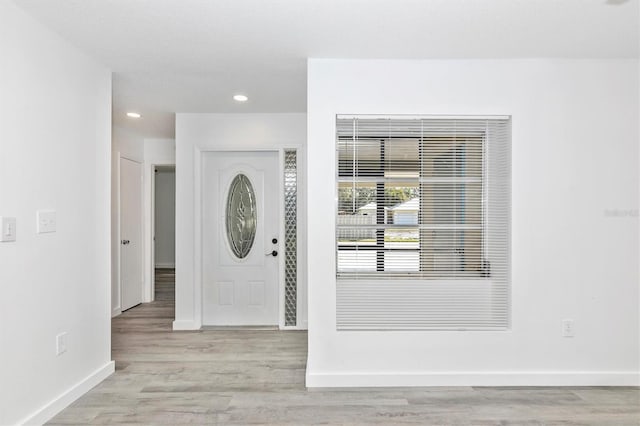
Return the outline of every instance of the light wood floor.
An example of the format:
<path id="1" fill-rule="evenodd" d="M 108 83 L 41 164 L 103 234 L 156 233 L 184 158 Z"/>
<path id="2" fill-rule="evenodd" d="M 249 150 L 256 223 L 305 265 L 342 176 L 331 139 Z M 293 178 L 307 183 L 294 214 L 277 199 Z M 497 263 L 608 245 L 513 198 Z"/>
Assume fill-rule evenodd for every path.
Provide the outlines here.
<path id="1" fill-rule="evenodd" d="M 157 275 L 156 302 L 138 306 L 113 319 L 113 358 L 116 362 L 116 373 L 92 390 L 53 419 L 50 424 L 188 424 L 363 424 L 484 425 L 640 425 L 640 390 L 636 388 L 423 388 L 386 389 L 305 390 L 304 379 L 307 345 L 305 332 L 214 330 L 194 332 L 171 332 L 174 311 L 173 296 L 173 270 L 160 270 Z"/>

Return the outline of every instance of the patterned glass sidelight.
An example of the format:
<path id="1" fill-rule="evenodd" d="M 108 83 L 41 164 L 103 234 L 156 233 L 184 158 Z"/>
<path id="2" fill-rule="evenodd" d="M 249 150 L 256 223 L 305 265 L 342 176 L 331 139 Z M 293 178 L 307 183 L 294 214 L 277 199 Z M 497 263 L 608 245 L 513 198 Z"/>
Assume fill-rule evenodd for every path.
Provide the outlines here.
<path id="1" fill-rule="evenodd" d="M 297 326 L 297 152 L 294 150 L 285 150 L 284 177 L 285 243 L 285 326 Z"/>

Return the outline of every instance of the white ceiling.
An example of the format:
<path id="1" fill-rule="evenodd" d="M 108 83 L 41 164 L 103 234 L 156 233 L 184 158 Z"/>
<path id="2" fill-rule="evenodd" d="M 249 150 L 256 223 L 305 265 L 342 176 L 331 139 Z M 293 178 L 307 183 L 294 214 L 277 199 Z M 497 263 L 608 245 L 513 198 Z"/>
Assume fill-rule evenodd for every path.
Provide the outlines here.
<path id="1" fill-rule="evenodd" d="M 114 122 L 148 137 L 174 137 L 174 112 L 304 112 L 306 108 L 306 58 L 391 58 L 414 59 L 445 58 L 505 58 L 550 57 L 586 58 L 640 57 L 640 0 L 13 0 L 24 10 L 114 71 Z M 246 104 L 237 104 L 230 98 L 240 91 L 251 97 Z M 144 117 L 137 121 L 125 118 L 124 111 L 138 110 Z"/>

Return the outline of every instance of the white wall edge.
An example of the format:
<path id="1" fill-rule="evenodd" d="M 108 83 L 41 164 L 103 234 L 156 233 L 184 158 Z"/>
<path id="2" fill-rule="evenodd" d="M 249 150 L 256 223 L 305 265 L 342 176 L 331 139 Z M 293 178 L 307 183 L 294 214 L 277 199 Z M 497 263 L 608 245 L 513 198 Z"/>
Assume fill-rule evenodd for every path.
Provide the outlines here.
<path id="1" fill-rule="evenodd" d="M 174 321 L 173 322 L 173 330 L 176 331 L 181 331 L 200 330 L 201 326 L 199 322 L 187 320 L 176 320 Z"/>
<path id="2" fill-rule="evenodd" d="M 115 361 L 110 361 L 103 366 L 95 371 L 62 394 L 35 412 L 18 423 L 22 425 L 42 425 L 48 421 L 109 376 L 115 372 Z"/>
<path id="3" fill-rule="evenodd" d="M 460 372 L 390 373 L 311 373 L 307 370 L 306 379 L 306 386 L 310 388 L 315 387 L 331 388 L 336 387 L 427 387 L 450 386 L 640 386 L 640 372 L 532 372 Z"/>
<path id="4" fill-rule="evenodd" d="M 114 308 L 116 309 L 112 309 L 111 316 L 113 318 L 120 315 L 122 312 L 120 308 Z"/>
<path id="5" fill-rule="evenodd" d="M 146 163 L 146 158 L 147 154 L 145 150 L 145 166 L 143 172 L 144 176 L 143 201 L 146 205 L 148 203 L 149 210 L 144 212 L 145 218 L 143 225 L 145 245 L 145 257 L 143 262 L 145 268 L 144 277 L 144 301 L 151 302 L 155 300 L 155 206 L 155 165 Z M 148 220 L 145 216 L 149 214 Z M 147 253 L 150 255 L 147 260 Z"/>

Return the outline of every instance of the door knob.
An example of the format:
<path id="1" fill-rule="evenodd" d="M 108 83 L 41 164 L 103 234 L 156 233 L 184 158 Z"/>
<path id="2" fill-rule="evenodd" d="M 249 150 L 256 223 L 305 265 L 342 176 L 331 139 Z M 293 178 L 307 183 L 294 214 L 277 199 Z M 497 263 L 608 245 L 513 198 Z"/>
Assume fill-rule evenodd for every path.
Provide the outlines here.
<path id="1" fill-rule="evenodd" d="M 122 245 L 126 245 L 130 244 L 130 240 L 121 240 Z"/>
<path id="2" fill-rule="evenodd" d="M 277 257 L 278 253 L 276 250 L 274 250 L 268 253 L 266 253 L 266 256 L 272 256 Z"/>

